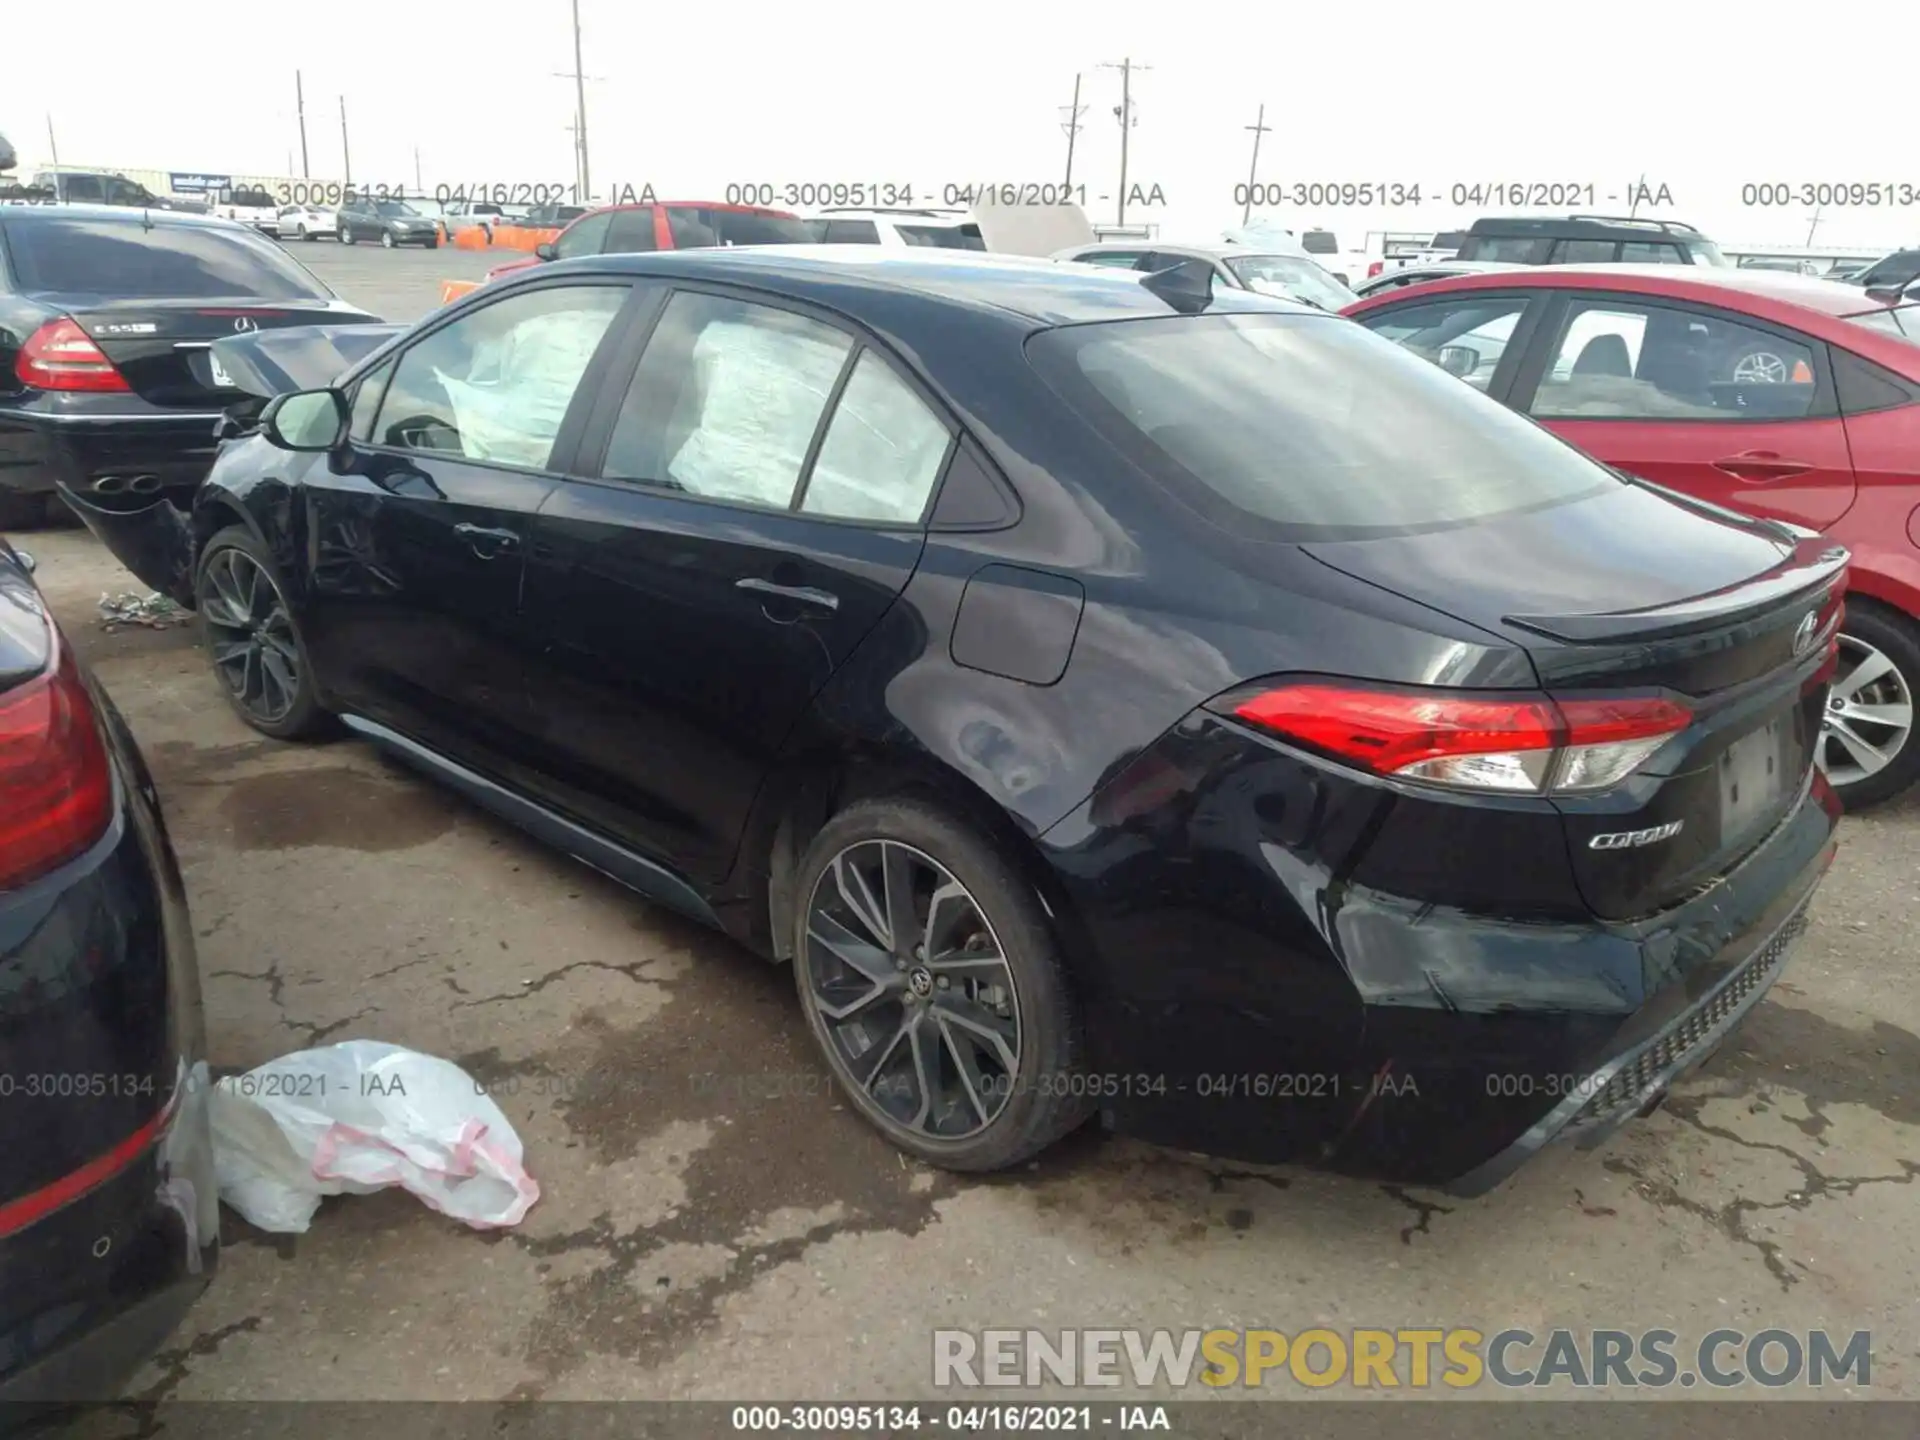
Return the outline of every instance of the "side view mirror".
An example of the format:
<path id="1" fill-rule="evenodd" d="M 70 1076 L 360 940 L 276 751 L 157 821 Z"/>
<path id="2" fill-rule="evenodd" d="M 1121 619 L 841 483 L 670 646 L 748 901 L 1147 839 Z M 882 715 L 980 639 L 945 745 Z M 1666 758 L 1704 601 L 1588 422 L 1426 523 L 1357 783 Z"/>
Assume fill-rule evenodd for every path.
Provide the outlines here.
<path id="1" fill-rule="evenodd" d="M 351 411 L 344 394 L 334 388 L 285 394 L 274 398 L 260 414 L 261 433 L 275 446 L 292 452 L 321 453 L 333 450 L 345 441 Z"/>
<path id="2" fill-rule="evenodd" d="M 543 261 L 552 261 L 558 259 L 558 251 L 554 242 L 542 242 L 536 248 L 534 252 L 537 258 Z"/>
<path id="3" fill-rule="evenodd" d="M 1472 374 L 1480 366 L 1481 356 L 1477 350 L 1466 346 L 1449 345 L 1441 347 L 1437 357 L 1440 367 L 1452 375 L 1463 378 Z"/>

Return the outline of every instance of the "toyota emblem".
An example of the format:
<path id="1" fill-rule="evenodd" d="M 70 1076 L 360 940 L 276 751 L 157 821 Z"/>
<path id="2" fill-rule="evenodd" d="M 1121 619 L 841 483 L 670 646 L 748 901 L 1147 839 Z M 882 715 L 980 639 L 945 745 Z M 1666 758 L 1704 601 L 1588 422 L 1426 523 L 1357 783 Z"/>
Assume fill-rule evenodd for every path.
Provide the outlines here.
<path id="1" fill-rule="evenodd" d="M 1815 612 L 1809 612 L 1799 624 L 1793 636 L 1792 643 L 1793 654 L 1797 657 L 1804 654 L 1812 644 L 1816 630 L 1817 616 Z"/>
<path id="2" fill-rule="evenodd" d="M 237 332 L 243 332 L 257 331 L 258 327 L 257 322 L 252 317 L 243 315 L 236 318 L 233 323 L 233 329 Z"/>

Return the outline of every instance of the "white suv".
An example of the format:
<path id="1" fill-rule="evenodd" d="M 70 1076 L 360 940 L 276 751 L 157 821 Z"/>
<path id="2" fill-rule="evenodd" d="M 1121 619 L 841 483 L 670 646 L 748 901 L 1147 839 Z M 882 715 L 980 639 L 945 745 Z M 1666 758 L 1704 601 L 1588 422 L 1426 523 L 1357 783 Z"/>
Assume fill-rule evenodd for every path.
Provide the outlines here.
<path id="1" fill-rule="evenodd" d="M 822 209 L 807 217 L 818 230 L 820 243 L 876 244 L 888 247 L 926 247 L 984 251 L 988 248 L 972 213 L 964 210 L 908 209 Z"/>

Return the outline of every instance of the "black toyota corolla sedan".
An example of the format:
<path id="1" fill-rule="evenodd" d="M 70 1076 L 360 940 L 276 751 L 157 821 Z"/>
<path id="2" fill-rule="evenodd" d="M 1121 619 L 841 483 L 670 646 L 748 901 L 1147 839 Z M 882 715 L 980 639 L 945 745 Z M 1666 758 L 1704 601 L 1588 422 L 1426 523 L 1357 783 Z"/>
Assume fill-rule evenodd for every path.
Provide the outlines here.
<path id="1" fill-rule="evenodd" d="M 186 505 L 215 454 L 214 426 L 242 395 L 212 363 L 209 347 L 214 338 L 278 327 L 376 321 L 337 297 L 276 244 L 242 224 L 210 217 L 97 205 L 0 205 L 0 529 L 25 529 L 52 517 L 56 482 L 86 493 L 155 495 L 166 491 Z"/>
<path id="2" fill-rule="evenodd" d="M 90 524 L 149 580 L 200 611 L 217 679 L 257 730 L 302 737 L 341 723 L 586 862 L 794 967 L 801 1004 L 827 1063 L 857 1110 L 901 1147 L 949 1168 L 987 1170 L 1027 1158 L 1098 1111 L 1113 1127 L 1190 1148 L 1482 1190 L 1556 1134 L 1603 1135 L 1709 1053 L 1776 979 L 1832 852 L 1836 805 L 1811 762 L 1842 603 L 1846 552 L 1628 481 L 1364 328 L 1281 300 L 1211 288 L 1181 267 L 1150 276 L 979 255 L 788 247 L 599 257 L 546 265 L 448 307 L 338 373 L 325 332 L 297 382 L 293 335 L 215 345 L 236 373 L 274 342 L 290 384 L 222 454 L 191 510 L 82 503 Z"/>
<path id="3" fill-rule="evenodd" d="M 181 881 L 150 778 L 123 720 L 83 667 L 44 607 L 21 556 L 0 540 L 0 1432 L 48 1405 L 106 1399 L 166 1336 L 211 1276 L 217 1256 L 217 1193 L 206 1110 L 206 1080 L 197 971 Z"/>

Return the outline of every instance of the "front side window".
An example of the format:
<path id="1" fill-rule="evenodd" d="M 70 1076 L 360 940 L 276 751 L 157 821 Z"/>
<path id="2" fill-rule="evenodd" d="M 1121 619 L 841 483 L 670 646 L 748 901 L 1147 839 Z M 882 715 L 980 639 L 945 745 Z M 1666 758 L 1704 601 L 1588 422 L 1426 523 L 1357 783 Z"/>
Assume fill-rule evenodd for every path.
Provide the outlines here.
<path id="1" fill-rule="evenodd" d="M 570 403 L 628 290 L 623 286 L 555 286 L 515 294 L 472 311 L 431 333 L 403 353 L 380 408 L 371 443 L 388 447 L 431 451 L 529 469 L 546 469 Z"/>
<path id="2" fill-rule="evenodd" d="M 952 434 L 945 424 L 895 371 L 872 350 L 862 352 L 838 401 L 806 484 L 800 508 L 805 513 L 894 524 L 919 522 L 948 452 Z"/>
<path id="3" fill-rule="evenodd" d="M 854 344 L 845 333 L 819 322 L 775 307 L 683 291 L 674 295 L 653 332 L 615 426 L 603 472 L 607 477 L 719 500 L 785 509 L 792 503 L 815 432 Z"/>
<path id="4" fill-rule="evenodd" d="M 1572 305 L 1552 353 L 1552 360 L 1529 409 L 1541 418 L 1600 418 L 1730 420 L 1800 418 L 1810 413 L 1817 389 L 1812 347 L 1758 329 L 1716 312 L 1694 312 L 1624 301 L 1594 301 Z"/>
<path id="5" fill-rule="evenodd" d="M 607 213 L 585 216 L 571 225 L 554 241 L 558 258 L 564 259 L 600 253 L 612 219 Z"/>
<path id="6" fill-rule="evenodd" d="M 361 378 L 356 384 L 351 402 L 350 438 L 363 443 L 372 443 L 374 435 L 374 427 L 381 402 L 394 368 L 393 362 L 389 361 Z"/>
<path id="7" fill-rule="evenodd" d="M 1498 236 L 1469 234 L 1457 258 L 1470 261 L 1527 264 L 1544 263 L 1551 243 L 1546 237 L 1532 236 Z"/>
<path id="8" fill-rule="evenodd" d="M 1483 392 L 1488 389 L 1527 302 L 1524 297 L 1496 296 L 1464 298 L 1409 305 L 1357 317 L 1363 326 L 1434 363 Z"/>
<path id="9" fill-rule="evenodd" d="M 1043 332 L 1028 342 L 1028 358 L 1052 387 L 1124 455 L 1219 526 L 1278 539 L 1343 539 L 1441 529 L 1581 499 L 1622 483 L 1606 469 L 1506 407 L 1461 386 L 1435 366 L 1334 316 L 1265 313 L 1186 316 L 1068 326 Z"/>

